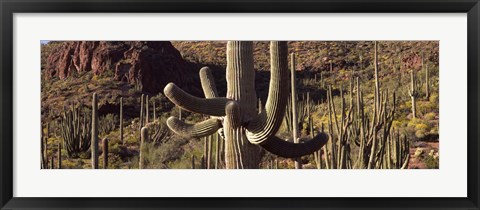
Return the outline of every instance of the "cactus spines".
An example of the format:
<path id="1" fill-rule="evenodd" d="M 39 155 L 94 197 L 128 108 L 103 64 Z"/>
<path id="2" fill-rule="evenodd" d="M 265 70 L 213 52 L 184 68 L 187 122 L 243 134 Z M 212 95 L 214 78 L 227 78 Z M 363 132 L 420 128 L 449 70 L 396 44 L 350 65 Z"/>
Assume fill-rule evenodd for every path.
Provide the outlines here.
<path id="1" fill-rule="evenodd" d="M 139 163 L 139 167 L 140 169 L 144 169 L 145 167 L 144 153 L 145 151 L 145 143 L 148 142 L 149 142 L 149 132 L 147 127 L 143 127 L 141 130 L 141 139 L 140 146 Z"/>
<path id="2" fill-rule="evenodd" d="M 58 169 L 61 169 L 62 168 L 62 164 L 61 149 L 61 145 L 62 144 L 58 143 L 57 148 L 57 160 L 58 164 L 57 162 Z"/>
<path id="3" fill-rule="evenodd" d="M 253 65 L 253 42 L 243 41 L 228 41 L 227 46 L 227 68 L 226 72 L 227 88 L 227 94 L 225 98 L 220 97 L 210 98 L 197 98 L 186 93 L 173 84 L 167 85 L 164 90 L 165 95 L 178 106 L 186 110 L 218 117 L 223 117 L 222 125 L 225 139 L 225 156 L 226 168 L 258 168 L 260 160 L 260 151 L 256 144 L 277 155 L 291 158 L 313 153 L 325 144 L 328 138 L 324 133 L 305 143 L 297 144 L 285 141 L 275 136 L 283 120 L 288 96 L 288 86 L 283 84 L 288 81 L 288 55 L 287 42 L 271 42 L 270 48 L 271 68 L 270 86 L 268 98 L 263 111 L 258 114 L 256 104 L 257 99 L 254 87 L 255 77 L 255 71 Z M 169 126 L 172 131 L 176 129 Z M 213 88 L 211 85 L 204 85 Z"/>
<path id="4" fill-rule="evenodd" d="M 109 152 L 108 146 L 108 142 L 109 142 L 108 138 L 104 138 L 102 141 L 103 160 L 103 169 L 107 169 L 108 167 L 108 150 Z"/>
<path id="5" fill-rule="evenodd" d="M 291 104 L 292 112 L 293 138 L 294 143 L 299 143 L 298 134 L 298 122 L 297 118 L 296 95 L 296 90 L 295 63 L 295 53 L 291 53 L 291 99 L 292 97 Z M 302 168 L 302 166 L 299 161 L 299 159 L 295 160 L 295 168 L 298 169 Z"/>
<path id="6" fill-rule="evenodd" d="M 120 143 L 121 141 L 122 145 L 124 145 L 123 132 L 123 97 L 121 97 L 120 100 L 120 115 L 119 119 L 120 123 L 119 121 L 120 127 L 119 125 L 120 129 Z"/>
<path id="7" fill-rule="evenodd" d="M 92 168 L 94 169 L 98 169 L 98 112 L 98 100 L 97 95 L 98 94 L 94 93 L 92 99 L 92 115 L 91 142 L 91 148 Z"/>

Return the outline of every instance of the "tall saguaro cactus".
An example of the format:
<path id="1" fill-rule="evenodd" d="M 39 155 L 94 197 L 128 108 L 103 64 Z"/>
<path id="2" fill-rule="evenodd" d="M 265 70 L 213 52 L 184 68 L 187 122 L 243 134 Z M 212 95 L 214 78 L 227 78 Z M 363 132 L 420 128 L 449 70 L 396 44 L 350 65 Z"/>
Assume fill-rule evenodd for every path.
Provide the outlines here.
<path id="1" fill-rule="evenodd" d="M 123 97 L 121 97 L 120 100 L 120 115 L 119 119 L 120 127 L 119 125 L 120 129 L 120 143 L 121 141 L 122 145 L 124 145 L 123 134 Z"/>
<path id="2" fill-rule="evenodd" d="M 141 110 L 140 113 L 140 127 L 141 129 L 144 125 L 144 103 L 145 95 L 143 94 L 141 95 L 140 110 Z"/>
<path id="3" fill-rule="evenodd" d="M 147 94 L 145 100 L 145 104 L 146 114 L 145 113 L 146 124 L 150 123 L 149 122 L 149 97 Z"/>
<path id="4" fill-rule="evenodd" d="M 417 83 L 415 78 L 415 74 L 413 70 L 410 73 L 411 78 L 411 82 L 409 90 L 409 94 L 411 98 L 412 102 L 412 118 L 415 119 L 416 117 L 416 99 L 418 98 L 419 94 L 419 92 L 418 87 L 416 83 Z"/>
<path id="5" fill-rule="evenodd" d="M 299 143 L 298 134 L 298 126 L 296 101 L 297 101 L 296 87 L 295 66 L 295 53 L 292 53 L 291 56 L 291 98 L 292 118 L 293 124 L 292 122 L 293 127 L 292 131 L 293 135 L 293 139 L 294 143 Z M 302 166 L 297 158 L 295 161 L 295 168 L 299 170 Z"/>
<path id="6" fill-rule="evenodd" d="M 94 169 L 98 169 L 98 112 L 98 101 L 97 94 L 95 93 L 93 94 L 92 107 L 92 124 L 91 133 L 92 131 L 91 137 L 92 141 L 91 142 L 91 148 L 92 168 Z"/>
<path id="7" fill-rule="evenodd" d="M 425 70 L 425 94 L 426 100 L 428 100 L 430 95 L 429 86 L 429 75 L 428 64 L 425 64 L 425 68 L 424 66 Z"/>
<path id="8" fill-rule="evenodd" d="M 225 140 L 225 163 L 227 169 L 246 168 L 258 168 L 261 156 L 261 151 L 258 146 L 276 155 L 288 158 L 295 158 L 315 152 L 327 142 L 328 138 L 326 134 L 320 133 L 314 138 L 304 143 L 294 143 L 285 141 L 275 136 L 283 120 L 285 114 L 288 95 L 288 88 L 285 84 L 288 80 L 288 50 L 286 42 L 270 42 L 271 72 L 269 94 L 263 111 L 259 114 L 256 109 L 255 74 L 253 62 L 253 42 L 245 41 L 228 41 L 227 46 L 227 67 L 226 71 L 227 89 L 226 97 L 215 96 L 216 91 L 212 77 L 208 69 L 200 71 L 204 92 L 213 93 L 205 98 L 198 98 L 188 94 L 172 83 L 168 84 L 164 90 L 165 95 L 175 104 L 188 111 L 209 115 L 213 117 L 197 124 L 188 124 L 175 117 L 170 117 L 167 121 L 168 127 L 177 134 L 190 137 L 202 137 L 210 135 L 222 128 Z"/>

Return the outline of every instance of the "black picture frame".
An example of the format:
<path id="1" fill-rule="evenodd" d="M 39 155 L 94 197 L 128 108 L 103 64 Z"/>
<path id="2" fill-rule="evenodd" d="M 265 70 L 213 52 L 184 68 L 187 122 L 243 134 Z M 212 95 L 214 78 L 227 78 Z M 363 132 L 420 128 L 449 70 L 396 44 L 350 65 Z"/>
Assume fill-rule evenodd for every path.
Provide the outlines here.
<path id="1" fill-rule="evenodd" d="M 395 0 L 339 0 L 335 1 L 327 0 L 237 0 L 228 1 L 216 0 L 143 0 L 139 1 L 131 0 L 75 0 L 71 1 L 63 0 L 0 0 L 1 13 L 0 100 L 0 117 L 1 121 L 0 134 L 0 203 L 1 209 L 67 209 L 71 208 L 82 209 L 211 209 L 215 208 L 222 209 L 370 209 L 374 208 L 383 209 L 387 208 L 396 209 L 479 209 L 479 146 L 478 141 L 480 136 L 479 121 L 480 78 L 479 70 L 480 50 L 479 43 L 479 21 L 480 5 L 478 0 L 408 0 L 403 1 Z M 200 13 L 204 12 L 223 13 L 241 13 L 258 12 L 277 13 L 281 12 L 310 13 L 453 13 L 467 13 L 468 37 L 468 178 L 467 198 L 462 198 L 301 198 L 40 198 L 19 198 L 13 197 L 13 129 L 13 112 L 15 108 L 13 101 L 13 26 L 13 13 L 126 13 L 124 12 L 147 13 Z"/>

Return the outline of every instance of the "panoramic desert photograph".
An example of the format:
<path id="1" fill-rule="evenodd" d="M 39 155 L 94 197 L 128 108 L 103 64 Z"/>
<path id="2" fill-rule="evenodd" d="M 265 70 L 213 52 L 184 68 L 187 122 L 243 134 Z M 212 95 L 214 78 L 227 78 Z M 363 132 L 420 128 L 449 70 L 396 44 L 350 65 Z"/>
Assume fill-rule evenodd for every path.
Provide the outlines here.
<path id="1" fill-rule="evenodd" d="M 40 142 L 40 169 L 288 169 L 439 169 L 439 41 L 387 41 L 383 40 L 353 41 L 58 41 L 40 41 L 41 49 L 41 135 Z"/>

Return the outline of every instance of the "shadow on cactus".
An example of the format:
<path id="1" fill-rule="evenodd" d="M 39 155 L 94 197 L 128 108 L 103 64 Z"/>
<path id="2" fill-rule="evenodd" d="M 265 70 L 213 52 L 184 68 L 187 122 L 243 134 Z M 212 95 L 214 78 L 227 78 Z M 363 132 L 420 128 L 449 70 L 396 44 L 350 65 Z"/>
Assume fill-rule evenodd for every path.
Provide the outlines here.
<path id="1" fill-rule="evenodd" d="M 201 83 L 206 98 L 197 98 L 185 92 L 172 83 L 168 84 L 164 89 L 164 93 L 173 103 L 186 110 L 211 116 L 211 118 L 196 124 L 188 124 L 175 117 L 170 117 L 167 121 L 168 127 L 174 132 L 185 137 L 199 138 L 210 135 L 218 131 L 225 139 L 225 161 L 227 169 L 250 168 L 258 168 L 262 154 L 260 147 L 278 156 L 289 158 L 294 158 L 314 153 L 320 149 L 328 140 L 328 136 L 321 132 L 313 138 L 303 143 L 292 143 L 275 136 L 282 123 L 286 109 L 289 90 L 288 83 L 289 79 L 288 62 L 288 51 L 287 42 L 270 42 L 271 76 L 267 101 L 265 107 L 258 113 L 256 106 L 257 98 L 255 88 L 255 73 L 253 60 L 253 43 L 248 41 L 228 41 L 227 46 L 227 67 L 226 71 L 227 91 L 226 97 L 219 97 L 210 69 L 206 66 L 200 70 Z"/>

